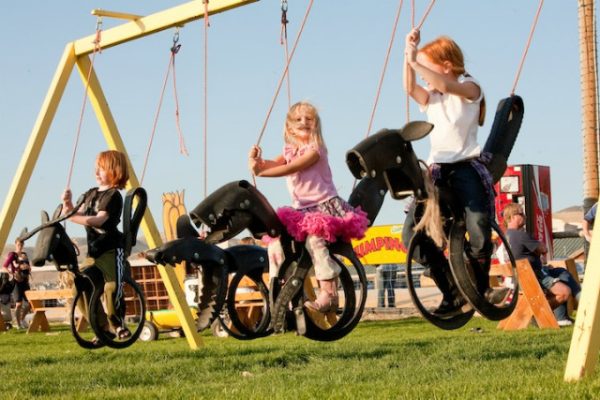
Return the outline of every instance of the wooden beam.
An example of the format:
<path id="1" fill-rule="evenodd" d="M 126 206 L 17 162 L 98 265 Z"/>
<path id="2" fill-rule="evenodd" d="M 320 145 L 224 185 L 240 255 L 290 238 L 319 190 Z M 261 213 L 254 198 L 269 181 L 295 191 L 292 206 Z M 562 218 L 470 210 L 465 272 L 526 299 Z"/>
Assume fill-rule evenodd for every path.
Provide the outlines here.
<path id="1" fill-rule="evenodd" d="M 143 17 L 144 16 L 134 14 L 118 12 L 100 9 L 93 9 L 91 13 L 93 15 L 101 17 L 105 17 L 122 19 L 133 20 L 137 20 Z"/>
<path id="2" fill-rule="evenodd" d="M 575 381 L 593 373 L 597 364 L 600 345 L 600 268 L 595 267 L 600 264 L 600 234 L 596 233 L 592 238 L 587 265 L 576 317 L 564 378 L 567 381 Z"/>
<path id="3" fill-rule="evenodd" d="M 174 27 L 183 25 L 189 22 L 204 18 L 204 0 L 195 0 L 190 2 L 128 22 L 118 26 L 102 31 L 100 45 L 103 50 L 145 36 Z M 259 1 L 260 0 L 211 0 L 208 4 L 208 14 L 212 15 Z M 78 40 L 74 42 L 76 56 L 88 55 L 94 51 L 94 42 L 96 33 Z"/>
<path id="4" fill-rule="evenodd" d="M 88 56 L 80 56 L 77 61 L 78 71 L 85 87 L 89 88 L 88 95 L 109 148 L 123 152 L 126 156 L 130 173 L 130 177 L 127 184 L 128 188 L 139 186 L 139 181 L 132 166 L 131 162 L 97 77 Z M 186 300 L 181 286 L 175 273 L 174 267 L 157 265 L 159 271 L 177 315 L 182 325 L 188 343 L 192 349 L 197 349 L 202 345 L 202 341 L 195 327 L 195 322 Z M 141 227 L 149 247 L 154 248 L 162 245 L 162 240 L 158 229 L 151 212 L 148 207 L 142 220 Z"/>
<path id="5" fill-rule="evenodd" d="M 47 135 L 75 63 L 75 58 L 73 44 L 69 43 L 65 48 L 50 86 L 41 108 L 18 167 L 6 197 L 0 216 L 0 248 L 4 248 L 25 191 Z"/>

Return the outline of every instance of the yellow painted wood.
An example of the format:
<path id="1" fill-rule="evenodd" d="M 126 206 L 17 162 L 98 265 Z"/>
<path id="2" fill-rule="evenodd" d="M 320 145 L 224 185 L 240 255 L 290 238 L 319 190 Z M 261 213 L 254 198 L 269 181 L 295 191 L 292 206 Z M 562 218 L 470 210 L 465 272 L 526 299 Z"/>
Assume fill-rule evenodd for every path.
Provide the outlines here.
<path id="1" fill-rule="evenodd" d="M 573 333 L 564 376 L 565 381 L 575 381 L 593 373 L 597 364 L 600 347 L 600 267 L 600 234 L 594 234 L 592 237 L 585 275 L 575 323 L 573 329 Z"/>
<path id="2" fill-rule="evenodd" d="M 184 4 L 143 17 L 135 21 L 128 22 L 118 26 L 102 31 L 100 44 L 103 50 L 117 45 L 123 43 L 167 29 L 177 26 L 182 26 L 187 23 L 204 17 L 204 4 L 203 0 L 195 0 Z M 208 9 L 209 15 L 220 13 L 234 8 L 239 7 L 259 1 L 260 0 L 211 0 L 208 4 Z M 90 54 L 94 49 L 94 42 L 96 35 L 94 34 L 75 41 L 75 53 L 77 56 Z"/>
<path id="3" fill-rule="evenodd" d="M 121 151 L 126 155 L 130 176 L 127 187 L 139 187 L 139 181 L 132 166 L 127 152 L 105 97 L 90 60 L 88 56 L 82 56 L 77 59 L 77 67 L 84 86 L 88 87 L 88 96 L 97 118 L 104 136 L 110 149 Z M 188 343 L 192 349 L 196 349 L 202 345 L 202 341 L 195 327 L 194 319 L 187 304 L 182 288 L 179 284 L 173 266 L 167 266 L 157 265 L 159 271 L 177 315 L 181 322 Z M 149 207 L 145 213 L 141 223 L 141 227 L 149 247 L 153 248 L 162 245 L 162 240 Z"/>
<path id="4" fill-rule="evenodd" d="M 177 220 L 180 216 L 188 214 L 187 213 L 184 200 L 184 191 L 179 192 L 162 193 L 163 213 L 163 218 L 162 216 L 164 236 L 167 242 L 177 239 L 176 230 L 177 230 L 176 226 Z M 183 286 L 186 273 L 186 261 L 175 265 L 175 272 L 179 282 Z"/>
<path id="5" fill-rule="evenodd" d="M 8 192 L 0 216 L 0 248 L 3 248 L 6 243 L 8 236 L 34 168 L 49 130 L 65 88 L 75 63 L 74 46 L 70 43 L 66 46 L 33 128 L 31 134 Z"/>
<path id="6" fill-rule="evenodd" d="M 140 186 L 138 180 L 99 83 L 88 56 L 94 51 L 95 34 L 67 44 L 31 134 L 0 214 L 0 245 L 4 246 L 13 223 L 19 206 L 55 114 L 75 63 L 85 85 L 89 85 L 89 97 L 109 148 L 122 151 L 126 155 L 131 173 L 128 188 Z M 104 49 L 176 26 L 180 26 L 204 17 L 204 0 L 195 0 L 103 31 L 101 47 Z M 200 337 L 196 331 L 191 313 L 187 307 L 181 287 L 175 283 L 177 279 L 173 268 L 158 265 L 158 269 L 180 320 L 190 347 L 194 349 L 201 345 Z M 163 243 L 150 210 L 148 208 L 141 223 L 142 230 L 150 247 L 157 247 Z M 211 15 L 256 2 L 260 0 L 213 0 L 208 3 L 208 13 Z"/>
<path id="7" fill-rule="evenodd" d="M 91 13 L 93 15 L 101 17 L 117 18 L 119 19 L 136 20 L 141 18 L 144 16 L 133 14 L 120 12 L 116 12 L 107 10 L 99 9 L 93 9 Z"/>

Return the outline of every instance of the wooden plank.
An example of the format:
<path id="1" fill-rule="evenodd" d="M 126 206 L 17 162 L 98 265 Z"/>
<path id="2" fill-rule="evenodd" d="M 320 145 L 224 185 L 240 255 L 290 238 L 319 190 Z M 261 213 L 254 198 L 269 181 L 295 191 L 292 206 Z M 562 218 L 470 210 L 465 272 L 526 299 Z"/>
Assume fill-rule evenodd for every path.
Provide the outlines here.
<path id="1" fill-rule="evenodd" d="M 32 290 L 26 291 L 26 296 L 29 301 L 34 300 L 42 300 L 61 299 L 65 299 L 74 298 L 72 289 L 56 289 L 54 290 Z"/>
<path id="2" fill-rule="evenodd" d="M 574 381 L 593 373 L 596 367 L 600 346 L 600 268 L 596 267 L 600 264 L 600 234 L 594 234 L 592 238 L 584 281 L 581 294 L 569 352 L 564 377 L 565 381 Z"/>
<path id="3" fill-rule="evenodd" d="M 195 0 L 128 22 L 106 30 L 102 31 L 100 44 L 103 50 L 127 42 L 155 33 L 171 28 L 183 26 L 187 23 L 203 18 L 205 9 L 204 0 Z M 209 1 L 208 6 L 208 14 L 212 15 L 259 1 L 260 0 L 221 0 L 219 1 Z M 94 42 L 96 35 L 94 34 L 89 36 L 79 39 L 74 42 L 76 56 L 88 55 L 94 51 Z"/>
<path id="4" fill-rule="evenodd" d="M 493 264 L 491 265 L 489 275 L 492 276 L 511 276 L 513 275 L 512 266 L 509 262 L 505 264 Z"/>
<path id="5" fill-rule="evenodd" d="M 544 328 L 559 329 L 559 326 L 549 305 L 542 289 L 528 260 L 522 259 L 516 261 L 517 272 L 519 280 L 520 294 L 516 307 L 512 314 L 506 319 L 499 322 L 498 329 L 510 330 L 525 329 L 534 317 L 539 328 Z M 502 267 L 496 269 L 501 271 Z"/>

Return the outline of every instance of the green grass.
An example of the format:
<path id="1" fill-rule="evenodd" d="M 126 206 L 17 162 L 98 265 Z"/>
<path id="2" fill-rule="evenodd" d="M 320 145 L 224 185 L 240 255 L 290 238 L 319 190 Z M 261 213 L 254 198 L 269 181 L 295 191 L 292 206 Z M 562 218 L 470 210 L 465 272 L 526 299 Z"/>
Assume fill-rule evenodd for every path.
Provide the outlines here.
<path id="1" fill-rule="evenodd" d="M 185 339 L 164 338 L 151 343 L 137 343 L 125 350 L 104 349 L 89 351 L 79 348 L 65 326 L 54 326 L 50 334 L 25 334 L 22 330 L 0 334 L 0 398 L 5 399 L 226 399 L 552 399 L 597 399 L 600 395 L 600 378 L 598 373 L 576 383 L 564 383 L 563 376 L 573 328 L 550 330 L 529 329 L 513 332 L 497 331 L 495 323 L 478 318 L 456 331 L 442 331 L 417 318 L 397 321 L 363 322 L 347 337 L 337 342 L 323 343 L 288 334 L 249 341 L 217 338 L 203 334 L 204 347 L 195 351 L 190 350 Z M 480 334 L 471 330 L 477 327 L 483 328 Z"/>

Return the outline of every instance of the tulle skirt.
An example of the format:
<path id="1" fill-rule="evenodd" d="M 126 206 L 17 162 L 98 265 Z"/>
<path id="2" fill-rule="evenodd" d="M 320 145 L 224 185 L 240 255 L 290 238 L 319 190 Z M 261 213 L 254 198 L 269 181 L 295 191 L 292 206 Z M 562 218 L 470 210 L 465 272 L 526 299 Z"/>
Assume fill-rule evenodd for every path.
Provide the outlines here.
<path id="1" fill-rule="evenodd" d="M 282 207 L 277 210 L 277 215 L 291 236 L 298 241 L 304 241 L 308 235 L 315 235 L 321 237 L 329 242 L 334 242 L 339 239 L 348 242 L 352 239 L 359 239 L 363 238 L 369 223 L 366 213 L 359 208 L 361 207 L 354 208 L 339 197 L 335 197 L 331 199 L 312 207 L 300 209 L 295 209 L 291 207 Z"/>

